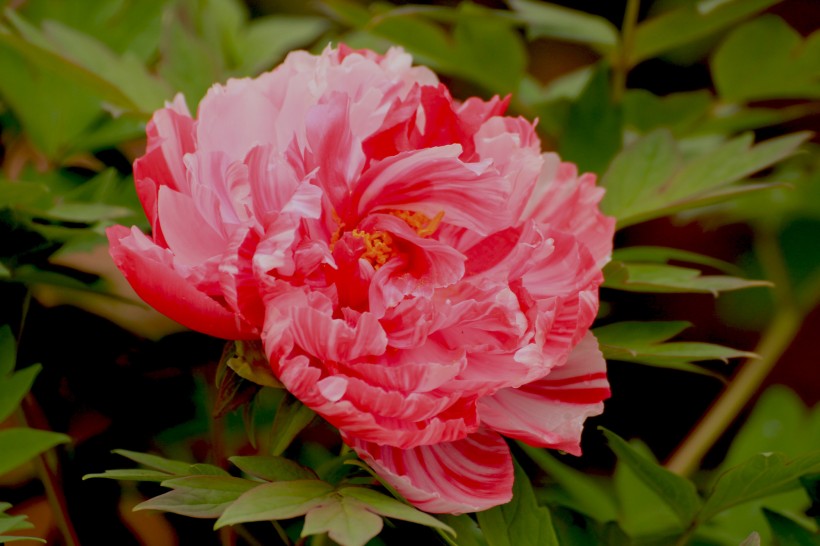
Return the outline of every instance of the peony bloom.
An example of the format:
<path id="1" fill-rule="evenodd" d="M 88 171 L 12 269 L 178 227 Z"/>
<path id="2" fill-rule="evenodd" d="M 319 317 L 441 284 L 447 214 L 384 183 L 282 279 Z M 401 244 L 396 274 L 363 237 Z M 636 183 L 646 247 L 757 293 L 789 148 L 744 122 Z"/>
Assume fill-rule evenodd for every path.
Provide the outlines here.
<path id="1" fill-rule="evenodd" d="M 414 505 L 429 512 L 471 512 L 506 503 L 511 497 L 513 467 L 504 436 L 577 454 L 584 419 L 601 412 L 609 392 L 604 361 L 589 328 L 597 312 L 601 268 L 610 255 L 614 222 L 597 209 L 602 193 L 591 175 L 578 176 L 574 166 L 542 152 L 532 123 L 504 115 L 506 99 L 455 101 L 427 68 L 411 66 L 411 57 L 395 47 L 383 55 L 341 47 L 315 55 L 292 52 L 280 67 L 255 79 L 232 80 L 209 91 L 193 120 L 180 99 L 156 113 L 148 129 L 148 151 L 135 164 L 136 185 L 153 229 L 153 238 L 121 226 L 109 229 L 112 256 L 141 297 L 168 316 L 196 330 L 229 339 L 261 338 L 275 373 L 289 391 L 339 429 L 345 442 Z"/>

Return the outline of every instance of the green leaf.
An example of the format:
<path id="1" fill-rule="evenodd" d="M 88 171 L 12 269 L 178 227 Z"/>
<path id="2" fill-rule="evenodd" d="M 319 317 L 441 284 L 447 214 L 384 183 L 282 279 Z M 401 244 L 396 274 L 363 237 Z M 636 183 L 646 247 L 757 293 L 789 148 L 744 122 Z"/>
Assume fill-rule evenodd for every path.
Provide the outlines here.
<path id="1" fill-rule="evenodd" d="M 638 25 L 635 32 L 634 46 L 629 56 L 630 66 L 713 34 L 728 26 L 751 16 L 781 1 L 782 0 L 723 0 L 719 2 L 701 0 L 697 2 L 685 2 L 678 8 L 647 20 Z"/>
<path id="2" fill-rule="evenodd" d="M 619 461 L 626 465 L 670 507 L 684 526 L 688 525 L 694 518 L 701 506 L 701 501 L 692 482 L 667 470 L 642 456 L 625 441 L 613 433 L 602 428 L 611 448 L 615 453 Z"/>
<path id="3" fill-rule="evenodd" d="M 654 293 L 710 293 L 716 296 L 719 292 L 772 285 L 768 281 L 748 280 L 736 277 L 719 275 L 702 275 L 699 270 L 663 264 L 651 264 L 616 262 L 610 262 L 604 269 L 605 281 L 603 286 L 626 291 Z"/>
<path id="4" fill-rule="evenodd" d="M 712 102 L 712 94 L 705 90 L 670 94 L 663 97 L 659 97 L 643 89 L 631 89 L 626 92 L 623 102 L 625 126 L 632 128 L 641 133 L 647 133 L 653 130 L 666 127 L 675 135 L 685 134 L 690 130 L 700 126 L 698 122 L 708 115 Z"/>
<path id="5" fill-rule="evenodd" d="M 228 476 L 186 476 L 163 481 L 162 485 L 173 489 L 173 490 L 143 502 L 134 507 L 134 510 L 160 510 L 197 518 L 217 518 L 237 499 L 244 493 L 257 486 L 256 482 Z"/>
<path id="6" fill-rule="evenodd" d="M 346 25 L 353 27 L 365 26 L 370 19 L 370 12 L 359 4 L 348 0 L 321 0 L 318 3 L 319 8 L 330 17 Z"/>
<path id="7" fill-rule="evenodd" d="M 0 329 L 0 376 L 5 376 L 11 374 L 14 369 L 16 360 L 16 342 L 9 325 L 3 325 Z"/>
<path id="8" fill-rule="evenodd" d="M 760 536 L 757 532 L 753 532 L 738 546 L 761 546 L 761 541 Z"/>
<path id="9" fill-rule="evenodd" d="M 0 422 L 4 421 L 7 417 L 13 413 L 30 389 L 36 377 L 41 370 L 41 365 L 33 365 L 21 370 L 7 377 L 0 377 Z"/>
<path id="10" fill-rule="evenodd" d="M 513 487 L 513 498 L 509 503 L 477 513 L 478 522 L 489 546 L 543 546 L 558 545 L 549 510 L 538 505 L 529 478 L 523 470 L 516 463 L 515 468 L 515 479 Z"/>
<path id="11" fill-rule="evenodd" d="M 732 275 L 742 275 L 743 271 L 735 265 L 728 262 L 700 254 L 670 247 L 646 246 L 635 246 L 616 249 L 612 255 L 612 259 L 617 261 L 634 262 L 667 263 L 672 260 L 707 266 Z"/>
<path id="12" fill-rule="evenodd" d="M 315 413 L 308 407 L 304 405 L 288 393 L 284 394 L 278 407 L 271 430 L 272 444 L 270 450 L 272 455 L 277 456 L 282 454 L 292 442 L 299 433 L 306 428 L 315 417 Z"/>
<path id="13" fill-rule="evenodd" d="M 713 79 L 720 95 L 728 101 L 745 102 L 760 100 L 785 98 L 802 99 L 820 99 L 820 30 L 803 40 L 800 34 L 781 19 L 774 16 L 763 16 L 741 26 L 728 37 L 717 51 L 712 62 Z"/>
<path id="14" fill-rule="evenodd" d="M 820 533 L 811 531 L 787 516 L 779 513 L 775 511 L 764 508 L 763 512 L 768 522 L 778 546 L 820 546 Z"/>
<path id="15" fill-rule="evenodd" d="M 258 385 L 276 388 L 284 388 L 282 384 L 273 373 L 267 359 L 264 349 L 259 342 L 243 341 L 237 341 L 235 344 L 235 354 L 227 360 L 227 365 L 239 376 Z"/>
<path id="16" fill-rule="evenodd" d="M 197 105 L 213 82 L 223 79 L 223 67 L 220 52 L 201 38 L 195 35 L 177 20 L 164 26 L 160 50 L 162 55 L 158 64 L 158 71 L 164 80 L 169 83 L 174 92 L 182 92 L 188 104 Z"/>
<path id="17" fill-rule="evenodd" d="M 698 519 L 702 522 L 707 521 L 717 514 L 733 506 L 799 487 L 799 478 L 804 475 L 820 471 L 820 452 L 815 452 L 789 460 L 783 453 L 769 453 L 759 454 L 739 465 L 729 469 L 720 476 L 706 500 Z"/>
<path id="18" fill-rule="evenodd" d="M 142 453 L 119 449 L 116 449 L 111 452 L 127 458 L 142 465 L 174 475 L 181 475 L 183 476 L 191 474 L 191 468 L 192 464 L 186 462 L 166 459 L 155 455 Z"/>
<path id="19" fill-rule="evenodd" d="M 619 38 L 619 33 L 615 26 L 605 18 L 553 4 L 528 0 L 509 0 L 510 5 L 526 24 L 529 39 L 533 40 L 541 37 L 552 38 L 570 42 L 588 44 L 594 49 L 604 54 L 612 52 L 618 44 Z"/>
<path id="20" fill-rule="evenodd" d="M 460 515 L 444 514 L 438 516 L 442 522 L 451 527 L 456 534 L 457 538 L 457 546 L 488 546 L 483 534 L 473 519 L 468 515 L 464 514 Z"/>
<path id="21" fill-rule="evenodd" d="M 321 35 L 328 27 L 326 19 L 316 17 L 280 16 L 270 16 L 254 19 L 238 37 L 238 53 L 242 63 L 233 72 L 241 76 L 250 76 L 271 68 L 278 61 L 283 58 L 286 53 L 295 48 L 309 44 Z"/>
<path id="22" fill-rule="evenodd" d="M 605 64 L 599 64 L 581 95 L 570 107 L 567 122 L 559 144 L 559 152 L 563 159 L 576 163 L 581 171 L 589 171 L 600 174 L 604 172 L 612 159 L 622 147 L 622 107 L 614 104 L 610 96 L 609 69 Z"/>
<path id="23" fill-rule="evenodd" d="M 354 499 L 359 502 L 370 511 L 385 517 L 416 523 L 444 531 L 455 537 L 455 532 L 451 527 L 432 516 L 397 500 L 369 488 L 357 487 L 342 487 L 337 491 L 343 498 Z"/>
<path id="24" fill-rule="evenodd" d="M 533 447 L 521 442 L 516 443 L 539 467 L 565 490 L 573 502 L 571 508 L 586 514 L 599 521 L 611 521 L 616 519 L 618 511 L 615 499 L 610 490 L 590 476 L 562 463 L 543 449 Z"/>
<path id="25" fill-rule="evenodd" d="M 273 456 L 235 456 L 228 458 L 232 463 L 245 473 L 270 482 L 316 479 L 316 474 L 311 470 L 283 457 Z"/>
<path id="26" fill-rule="evenodd" d="M 619 153 L 600 182 L 607 190 L 601 205 L 603 212 L 618 217 L 618 226 L 622 227 L 680 211 L 727 199 L 742 191 L 744 187 L 730 188 L 726 187 L 793 154 L 809 135 L 797 133 L 769 140 L 752 146 L 752 135 L 742 135 L 683 164 L 677 145 L 669 132 L 662 129 L 646 135 Z M 759 189 L 760 186 L 747 185 L 747 189 Z"/>
<path id="27" fill-rule="evenodd" d="M 43 452 L 59 444 L 70 442 L 71 438 L 67 435 L 44 430 L 25 428 L 9 428 L 0 430 L 0 453 L 4 454 L 0 460 L 0 475 L 4 474 L 24 463 Z"/>
<path id="28" fill-rule="evenodd" d="M 305 521 L 301 536 L 306 536 L 325 533 L 333 540 L 343 546 L 363 546 L 380 532 L 383 526 L 382 518 L 370 511 L 362 504 L 355 499 L 344 497 L 331 497 L 324 503 L 311 509 L 305 516 Z"/>
<path id="29" fill-rule="evenodd" d="M 633 362 L 708 375 L 723 378 L 691 363 L 708 360 L 720 360 L 725 361 L 730 358 L 755 357 L 753 353 L 741 351 L 718 345 L 698 342 L 666 342 L 690 325 L 686 322 L 638 322 L 629 321 L 611 324 L 592 330 L 598 340 L 600 348 L 605 358 L 618 361 Z"/>
<path id="30" fill-rule="evenodd" d="M 83 476 L 83 480 L 94 478 L 103 478 L 119 480 L 147 481 L 152 482 L 161 482 L 173 477 L 173 475 L 168 473 L 154 470 L 142 469 L 116 469 L 112 470 L 108 470 L 102 473 L 97 473 L 87 474 Z"/>
<path id="31" fill-rule="evenodd" d="M 215 525 L 216 529 L 229 525 L 248 522 L 287 519 L 304 515 L 312 509 L 326 503 L 329 495 L 333 493 L 334 488 L 326 482 L 315 480 L 296 480 L 298 481 L 277 482 L 262 484 L 245 493 L 229 507 L 224 512 Z"/>

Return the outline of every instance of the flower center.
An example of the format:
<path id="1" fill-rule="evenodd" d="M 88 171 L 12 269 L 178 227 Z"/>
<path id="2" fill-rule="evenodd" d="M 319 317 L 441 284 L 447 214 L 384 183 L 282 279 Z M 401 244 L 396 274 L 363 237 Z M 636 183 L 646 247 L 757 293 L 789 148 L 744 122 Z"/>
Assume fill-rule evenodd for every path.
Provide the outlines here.
<path id="1" fill-rule="evenodd" d="M 440 211 L 434 218 L 430 219 L 424 214 L 420 212 L 404 210 L 393 210 L 388 213 L 405 221 L 411 228 L 415 229 L 418 235 L 423 238 L 428 237 L 435 233 L 444 215 L 444 211 Z"/>
<path id="2" fill-rule="evenodd" d="M 375 231 L 371 233 L 356 229 L 351 232 L 354 237 L 363 239 L 365 246 L 365 250 L 360 257 L 366 259 L 374 266 L 374 269 L 378 269 L 387 262 L 393 253 L 393 250 L 391 246 L 392 238 L 389 233 L 382 231 Z"/>

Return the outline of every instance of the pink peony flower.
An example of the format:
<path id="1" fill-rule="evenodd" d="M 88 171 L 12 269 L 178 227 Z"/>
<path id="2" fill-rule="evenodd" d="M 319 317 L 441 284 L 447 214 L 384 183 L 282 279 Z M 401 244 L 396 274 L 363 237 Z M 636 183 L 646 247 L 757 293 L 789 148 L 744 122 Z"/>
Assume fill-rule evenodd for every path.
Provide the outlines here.
<path id="1" fill-rule="evenodd" d="M 148 129 L 148 151 L 134 164 L 137 189 L 153 228 L 153 239 L 119 225 L 108 230 L 113 258 L 137 291 L 152 306 L 193 329 L 229 339 L 261 338 L 276 376 L 293 394 L 340 430 L 345 442 L 414 505 L 429 512 L 470 512 L 505 503 L 512 497 L 512 457 L 502 436 L 578 454 L 583 420 L 601 412 L 609 392 L 604 361 L 589 328 L 597 312 L 601 268 L 610 255 L 614 221 L 602 215 L 597 205 L 603 195 L 592 175 L 578 176 L 574 166 L 542 152 L 532 123 L 504 115 L 506 99 L 455 101 L 427 68 L 411 66 L 411 57 L 395 47 L 383 56 L 340 46 L 316 56 L 294 51 L 279 68 L 256 79 L 232 80 L 207 92 L 193 121 L 180 99 L 156 113 Z"/>

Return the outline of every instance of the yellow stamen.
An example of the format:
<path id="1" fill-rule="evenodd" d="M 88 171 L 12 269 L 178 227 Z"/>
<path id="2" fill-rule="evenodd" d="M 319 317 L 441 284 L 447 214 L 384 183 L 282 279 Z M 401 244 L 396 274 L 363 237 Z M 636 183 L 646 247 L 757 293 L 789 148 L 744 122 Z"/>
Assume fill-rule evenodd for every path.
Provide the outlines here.
<path id="1" fill-rule="evenodd" d="M 360 257 L 366 259 L 373 265 L 375 269 L 378 269 L 387 262 L 393 253 L 392 245 L 392 238 L 387 232 L 381 231 L 376 231 L 370 233 L 356 229 L 351 232 L 354 237 L 363 239 L 365 246 L 365 251 Z"/>
<path id="2" fill-rule="evenodd" d="M 389 213 L 403 220 L 412 228 L 416 230 L 417 234 L 421 237 L 427 237 L 435 233 L 444 215 L 444 210 L 437 213 L 435 217 L 431 219 L 421 212 L 404 210 L 392 210 Z"/>

